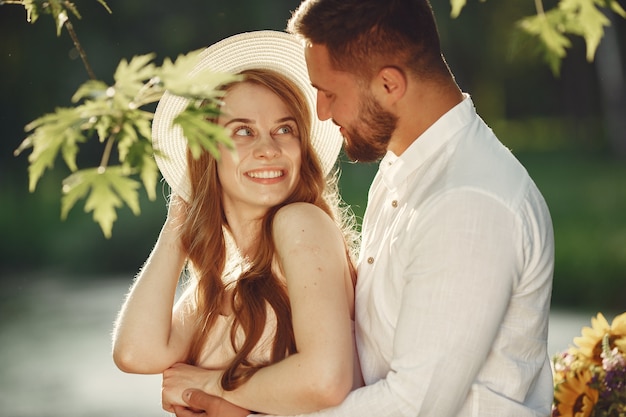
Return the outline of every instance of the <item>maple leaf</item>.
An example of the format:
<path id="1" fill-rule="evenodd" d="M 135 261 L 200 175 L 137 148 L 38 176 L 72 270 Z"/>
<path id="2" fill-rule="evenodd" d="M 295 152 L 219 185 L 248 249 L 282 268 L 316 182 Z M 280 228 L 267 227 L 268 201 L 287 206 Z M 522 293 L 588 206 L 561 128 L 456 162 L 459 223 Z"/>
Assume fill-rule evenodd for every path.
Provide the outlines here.
<path id="1" fill-rule="evenodd" d="M 84 122 L 80 109 L 76 108 L 59 108 L 53 113 L 45 115 L 28 124 L 25 128 L 27 132 L 32 131 L 15 151 L 16 156 L 26 149 L 33 148 L 29 158 L 29 191 L 34 191 L 38 182 L 45 170 L 53 167 L 59 152 L 61 152 L 67 166 L 73 171 L 77 170 L 76 157 L 78 150 L 77 143 L 84 142 L 86 139 L 81 130 L 76 128 Z"/>
<path id="2" fill-rule="evenodd" d="M 180 125 L 187 140 L 189 149 L 193 157 L 197 159 L 200 155 L 203 148 L 209 151 L 215 158 L 219 159 L 220 152 L 218 146 L 221 143 L 229 149 L 235 149 L 232 141 L 225 128 L 207 120 L 207 118 L 216 116 L 217 109 L 208 105 L 198 106 L 191 104 L 173 120 L 174 124 Z"/>
<path id="3" fill-rule="evenodd" d="M 604 27 L 610 24 L 609 19 L 601 12 L 596 3 L 604 3 L 603 1 L 575 0 L 561 0 L 558 6 L 559 10 L 563 12 L 567 19 L 567 23 L 568 32 L 583 37 L 586 43 L 587 51 L 586 57 L 590 63 L 593 59 L 597 48 L 604 34 Z"/>
<path id="4" fill-rule="evenodd" d="M 567 36 L 563 33 L 564 22 L 562 13 L 555 9 L 543 14 L 527 17 L 519 21 L 518 26 L 524 31 L 532 36 L 536 37 L 541 41 L 538 45 L 538 49 L 543 52 L 543 58 L 555 75 L 559 73 L 562 58 L 566 56 L 568 47 L 571 47 L 571 42 Z"/>
<path id="5" fill-rule="evenodd" d="M 155 56 L 154 52 L 149 54 L 135 56 L 129 61 L 122 59 L 119 64 L 114 74 L 115 84 L 113 88 L 115 93 L 122 94 L 130 101 L 144 88 L 144 81 L 151 79 L 157 72 L 157 67 L 151 62 Z"/>
<path id="6" fill-rule="evenodd" d="M 69 212 L 79 199 L 86 198 L 84 209 L 86 213 L 93 212 L 93 220 L 98 223 L 106 238 L 110 238 L 113 224 L 117 218 L 117 210 L 125 203 L 136 216 L 140 213 L 138 194 L 137 190 L 140 186 L 138 182 L 128 177 L 128 170 L 120 165 L 115 167 L 86 169 L 75 172 L 64 180 L 61 213 L 62 219 L 66 219 Z"/>
<path id="7" fill-rule="evenodd" d="M 167 90 L 171 93 L 179 96 L 196 100 L 200 100 L 205 99 L 209 100 L 214 99 L 223 95 L 222 91 L 218 90 L 218 86 L 241 79 L 241 77 L 233 74 L 221 72 L 216 72 L 209 69 L 200 70 L 196 67 L 199 61 L 201 50 L 197 50 L 183 55 L 179 55 L 175 61 L 172 61 L 168 58 L 165 59 L 159 71 L 159 78 Z"/>

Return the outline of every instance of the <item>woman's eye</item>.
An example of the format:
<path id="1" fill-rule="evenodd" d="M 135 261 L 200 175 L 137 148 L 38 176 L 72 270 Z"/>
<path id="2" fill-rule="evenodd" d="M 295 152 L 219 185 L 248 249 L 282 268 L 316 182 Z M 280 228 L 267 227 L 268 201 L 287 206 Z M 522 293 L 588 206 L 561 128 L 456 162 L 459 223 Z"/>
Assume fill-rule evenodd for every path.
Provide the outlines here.
<path id="1" fill-rule="evenodd" d="M 239 136 L 251 136 L 253 133 L 251 129 L 247 127 L 240 127 L 238 128 L 237 128 L 233 131 L 234 135 Z"/>
<path id="2" fill-rule="evenodd" d="M 293 132 L 293 129 L 289 126 L 282 126 L 277 129 L 277 133 L 280 134 L 288 134 Z"/>

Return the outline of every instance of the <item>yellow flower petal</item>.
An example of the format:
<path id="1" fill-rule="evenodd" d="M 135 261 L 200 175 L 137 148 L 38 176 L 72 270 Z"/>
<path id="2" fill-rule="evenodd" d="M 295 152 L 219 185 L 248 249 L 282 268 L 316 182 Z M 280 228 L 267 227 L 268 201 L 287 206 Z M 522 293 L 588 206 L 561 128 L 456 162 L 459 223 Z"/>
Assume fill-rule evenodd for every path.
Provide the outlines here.
<path id="1" fill-rule="evenodd" d="M 624 342 L 617 343 L 616 341 L 626 337 L 626 313 L 621 314 L 614 319 L 612 324 L 610 325 L 602 313 L 598 313 L 597 316 L 591 319 L 591 327 L 583 327 L 581 331 L 581 336 L 573 339 L 576 346 L 575 350 L 583 356 L 595 363 L 601 366 L 602 360 L 600 355 L 602 351 L 602 340 L 607 333 L 612 347 L 618 346 L 621 350 Z"/>
<path id="2" fill-rule="evenodd" d="M 623 314 L 619 315 L 613 319 L 611 326 L 611 331 L 617 334 L 624 336 L 626 336 L 626 313 L 621 313 Z"/>
<path id="3" fill-rule="evenodd" d="M 608 322 L 602 313 L 599 312 L 596 318 L 591 318 L 592 326 L 595 329 L 603 330 L 601 331 L 607 330 L 611 327 L 610 326 Z"/>
<path id="4" fill-rule="evenodd" d="M 597 390 L 590 388 L 588 384 L 591 380 L 592 376 L 591 372 L 587 368 L 558 385 L 555 391 L 554 397 L 557 402 L 557 408 L 561 416 L 586 417 L 590 416 L 594 406 L 598 400 L 599 394 Z"/>

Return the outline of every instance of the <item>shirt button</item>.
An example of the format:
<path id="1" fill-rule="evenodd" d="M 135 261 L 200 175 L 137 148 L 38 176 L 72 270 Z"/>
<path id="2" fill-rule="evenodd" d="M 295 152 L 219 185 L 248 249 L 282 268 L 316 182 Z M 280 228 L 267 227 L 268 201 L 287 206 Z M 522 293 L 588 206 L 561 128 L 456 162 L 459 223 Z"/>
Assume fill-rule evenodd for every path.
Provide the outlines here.
<path id="1" fill-rule="evenodd" d="M 369 264 L 373 264 L 374 262 L 374 258 L 372 257 L 368 257 L 367 262 Z"/>
<path id="2" fill-rule="evenodd" d="M 398 201 L 397 200 L 393 200 L 391 203 L 391 204 L 393 208 L 397 208 L 398 204 Z"/>

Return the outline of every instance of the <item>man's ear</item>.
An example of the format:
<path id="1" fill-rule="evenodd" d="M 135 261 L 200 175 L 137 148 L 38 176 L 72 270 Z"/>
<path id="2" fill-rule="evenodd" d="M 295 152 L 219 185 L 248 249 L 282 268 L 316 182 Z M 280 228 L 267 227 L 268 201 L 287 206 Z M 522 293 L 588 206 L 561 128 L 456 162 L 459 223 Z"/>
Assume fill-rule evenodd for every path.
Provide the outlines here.
<path id="1" fill-rule="evenodd" d="M 399 68 L 393 66 L 389 66 L 381 69 L 374 79 L 376 93 L 377 98 L 388 105 L 394 105 L 397 101 L 403 97 L 407 89 L 407 79 L 405 73 Z"/>

